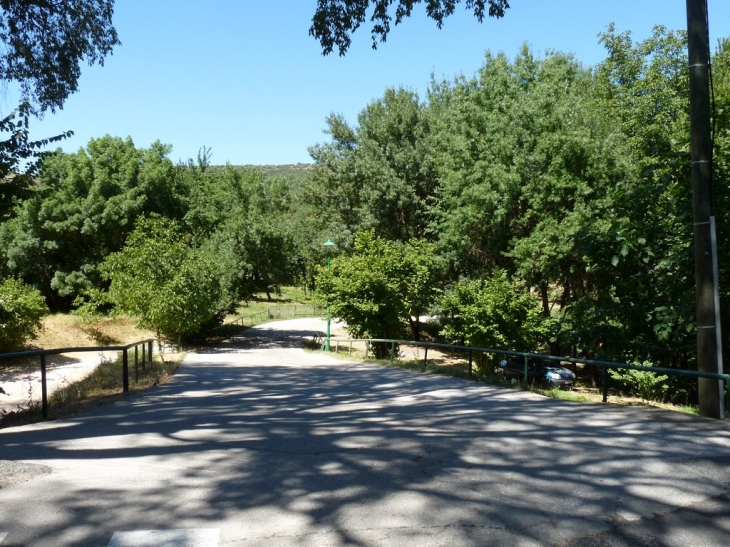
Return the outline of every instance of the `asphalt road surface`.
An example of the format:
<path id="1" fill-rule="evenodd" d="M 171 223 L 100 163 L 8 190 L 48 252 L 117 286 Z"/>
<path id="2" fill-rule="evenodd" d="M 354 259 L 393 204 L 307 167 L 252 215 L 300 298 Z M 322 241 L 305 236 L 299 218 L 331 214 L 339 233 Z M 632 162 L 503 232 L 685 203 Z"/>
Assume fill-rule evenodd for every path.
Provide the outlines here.
<path id="1" fill-rule="evenodd" d="M 536 546 L 730 546 L 730 423 L 646 408 L 561 402 L 529 393 L 479 385 L 473 382 L 339 360 L 301 350 L 302 339 L 324 329 L 323 322 L 299 319 L 251 328 L 244 338 L 204 354 L 190 354 L 172 382 L 71 419 L 0 430 L 0 547 L 37 546 L 161 547 L 270 546 Z"/>

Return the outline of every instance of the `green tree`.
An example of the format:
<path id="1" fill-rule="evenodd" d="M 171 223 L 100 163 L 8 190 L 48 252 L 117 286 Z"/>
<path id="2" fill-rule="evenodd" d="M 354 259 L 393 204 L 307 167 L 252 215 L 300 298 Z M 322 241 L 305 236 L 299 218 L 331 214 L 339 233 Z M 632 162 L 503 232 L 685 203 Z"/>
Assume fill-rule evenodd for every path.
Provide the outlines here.
<path id="1" fill-rule="evenodd" d="M 140 324 L 178 342 L 184 337 L 199 333 L 202 327 L 212 323 L 223 310 L 223 294 L 215 263 L 191 246 L 176 222 L 154 215 L 147 219 L 140 219 L 121 251 L 107 256 L 102 267 L 102 275 L 110 282 L 107 299 L 119 310 L 140 318 Z"/>
<path id="2" fill-rule="evenodd" d="M 386 240 L 369 231 L 356 235 L 353 254 L 335 257 L 330 268 L 321 265 L 316 282 L 318 294 L 333 317 L 345 320 L 351 335 L 360 338 L 399 338 L 403 336 L 407 325 L 429 305 L 436 291 L 433 283 L 437 269 L 434 256 L 425 242 L 414 242 L 404 245 Z M 376 358 L 386 357 L 390 350 L 390 343 L 373 345 Z M 419 332 L 414 327 L 414 336 Z"/>
<path id="3" fill-rule="evenodd" d="M 0 226 L 0 269 L 40 288 L 54 309 L 66 309 L 77 295 L 86 290 L 105 287 L 97 269 L 107 254 L 121 250 L 138 216 L 155 213 L 175 218 L 183 214 L 183 196 L 175 175 L 174 167 L 168 156 L 171 147 L 157 142 L 147 149 L 137 149 L 131 139 L 106 137 L 90 140 L 86 149 L 73 154 L 55 153 L 44 160 L 37 187 L 15 210 L 15 216 Z"/>
<path id="4" fill-rule="evenodd" d="M 315 162 L 307 195 L 311 203 L 328 218 L 326 222 L 333 232 L 350 234 L 372 229 L 379 237 L 405 242 L 412 238 L 426 238 L 431 221 L 430 214 L 437 188 L 436 174 L 431 158 L 429 143 L 429 126 L 423 115 L 425 107 L 415 92 L 401 89 L 386 89 L 383 97 L 371 103 L 359 113 L 357 127 L 350 127 L 341 116 L 331 115 L 327 120 L 332 142 L 310 147 L 310 153 Z"/>
<path id="5" fill-rule="evenodd" d="M 589 273 L 595 290 L 579 296 L 563 310 L 564 321 L 559 336 L 589 353 L 605 358 L 632 362 L 646 360 L 666 366 L 690 367 L 695 351 L 694 314 L 694 264 L 692 254 L 692 220 L 689 151 L 688 74 L 686 64 L 686 37 L 684 32 L 671 32 L 659 26 L 645 41 L 634 43 L 627 32 L 619 34 L 611 26 L 600 38 L 607 51 L 607 59 L 596 68 L 593 91 L 599 107 L 613 120 L 617 132 L 625 142 L 624 155 L 629 165 L 627 175 L 606 191 L 607 207 L 601 219 L 596 221 L 577 239 L 585 267 Z M 720 180 L 726 175 L 717 170 Z"/>
<path id="6" fill-rule="evenodd" d="M 542 315 L 539 300 L 530 295 L 525 284 L 518 280 L 510 279 L 506 271 L 497 268 L 489 278 L 478 280 L 463 280 L 456 283 L 439 299 L 438 306 L 443 316 L 445 323 L 443 335 L 452 342 L 480 347 L 521 351 L 534 351 L 544 342 L 547 332 L 546 320 Z"/>
<path id="7" fill-rule="evenodd" d="M 318 0 L 317 9 L 313 17 L 309 34 L 320 42 L 324 55 L 331 53 L 336 45 L 340 55 L 344 55 L 351 44 L 350 36 L 366 19 L 369 9 L 373 10 L 370 19 L 373 23 L 371 32 L 373 49 L 377 48 L 378 40 L 385 43 L 393 16 L 389 11 L 393 0 Z M 480 23 L 483 19 L 486 12 L 491 17 L 501 18 L 509 7 L 508 0 L 465 0 L 465 7 L 472 10 Z M 460 0 L 427 0 L 426 5 L 427 15 L 436 22 L 439 29 L 442 27 L 444 19 L 453 13 Z M 395 10 L 395 25 L 399 24 L 410 15 L 414 6 L 422 0 L 398 0 Z"/>
<path id="8" fill-rule="evenodd" d="M 189 164 L 183 167 L 188 209 L 184 217 L 185 223 L 194 236 L 194 242 L 219 263 L 223 283 L 230 295 L 231 302 L 250 297 L 254 292 L 263 291 L 269 294 L 283 284 L 292 283 L 297 278 L 299 265 L 298 252 L 295 242 L 295 228 L 290 218 L 292 203 L 290 183 L 280 178 L 269 178 L 259 169 L 242 169 L 231 166 L 212 170 L 202 160 L 197 165 Z"/>
<path id="9" fill-rule="evenodd" d="M 348 333 L 357 338 L 400 338 L 404 332 L 406 307 L 399 281 L 401 277 L 402 261 L 396 245 L 377 237 L 371 232 L 363 232 L 356 237 L 353 256 L 339 256 L 332 259 L 330 268 L 321 267 L 317 280 L 317 291 L 332 317 L 346 321 Z M 376 358 L 384 358 L 388 355 L 389 344 L 376 343 L 373 347 Z"/>
<path id="10" fill-rule="evenodd" d="M 0 353 L 21 350 L 27 341 L 34 339 L 42 327 L 42 318 L 48 314 L 48 309 L 42 296 L 39 291 L 21 283 L 17 279 L 9 278 L 0 283 Z"/>
<path id="11" fill-rule="evenodd" d="M 565 305 L 590 289 L 590 282 L 577 243 L 580 235 L 605 215 L 607 191 L 621 181 L 628 170 L 621 158 L 622 141 L 591 95 L 592 77 L 590 72 L 569 55 L 549 52 L 543 59 L 535 58 L 526 46 L 512 63 L 502 54 L 494 56 L 488 53 L 477 78 L 433 83 L 429 98 L 429 111 L 437 165 L 441 182 L 438 221 L 434 229 L 439 235 L 440 247 L 449 259 L 453 275 L 475 278 L 496 268 L 504 268 L 517 274 L 541 294 L 544 314 L 550 316 L 551 289 L 559 288 L 561 303 Z"/>
<path id="12" fill-rule="evenodd" d="M 442 259 L 436 252 L 436 245 L 423 239 L 413 239 L 401 246 L 400 250 L 403 263 L 402 277 L 401 281 L 402 285 L 401 293 L 406 305 L 406 318 L 410 326 L 413 337 L 417 341 L 421 339 L 421 328 L 420 317 L 426 314 L 432 307 L 441 293 L 444 276 Z"/>

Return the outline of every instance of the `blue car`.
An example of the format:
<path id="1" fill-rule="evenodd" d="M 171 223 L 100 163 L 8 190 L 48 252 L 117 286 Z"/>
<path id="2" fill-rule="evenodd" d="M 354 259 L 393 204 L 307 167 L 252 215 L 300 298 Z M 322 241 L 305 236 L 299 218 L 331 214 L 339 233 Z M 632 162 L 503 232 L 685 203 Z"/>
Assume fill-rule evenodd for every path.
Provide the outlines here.
<path id="1" fill-rule="evenodd" d="M 575 374 L 569 369 L 554 362 L 530 357 L 528 360 L 528 383 L 533 384 L 533 383 L 555 387 L 573 387 L 575 383 Z M 510 380 L 515 379 L 521 382 L 524 378 L 524 357 L 511 357 L 511 358 L 500 361 L 499 365 L 502 369 L 505 379 Z"/>

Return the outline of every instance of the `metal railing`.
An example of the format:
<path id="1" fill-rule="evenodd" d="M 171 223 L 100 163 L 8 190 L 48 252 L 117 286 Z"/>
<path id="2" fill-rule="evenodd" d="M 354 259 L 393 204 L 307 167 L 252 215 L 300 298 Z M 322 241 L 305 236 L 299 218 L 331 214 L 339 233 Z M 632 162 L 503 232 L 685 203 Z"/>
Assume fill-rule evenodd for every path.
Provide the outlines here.
<path id="1" fill-rule="evenodd" d="M 139 376 L 139 349 L 141 345 L 141 362 L 142 370 L 145 371 L 147 362 L 152 363 L 153 338 L 126 345 L 83 347 L 71 347 L 42 350 L 34 350 L 11 353 L 0 354 L 0 360 L 40 357 L 42 415 L 45 420 L 48 416 L 48 400 L 46 356 L 67 353 L 85 352 L 122 351 L 122 379 L 124 392 L 129 392 L 129 350 L 134 347 L 134 378 L 137 383 Z"/>
<path id="2" fill-rule="evenodd" d="M 265 310 L 251 314 L 239 316 L 219 326 L 213 328 L 206 332 L 206 334 L 212 334 L 221 331 L 227 332 L 233 327 L 237 327 L 241 328 L 256 325 L 271 320 L 299 317 L 316 317 L 318 309 L 316 305 L 299 305 L 275 306 L 269 307 Z M 321 308 L 319 310 L 322 314 L 325 310 Z"/>
<path id="3" fill-rule="evenodd" d="M 330 345 L 334 344 L 334 350 L 338 353 L 340 342 L 349 343 L 349 354 L 351 355 L 353 342 L 365 342 L 365 359 L 370 358 L 370 348 L 372 343 L 391 343 L 390 358 L 391 362 L 395 359 L 395 345 L 403 345 L 424 347 L 423 367 L 426 367 L 428 360 L 428 348 L 438 348 L 459 351 L 468 352 L 468 373 L 471 378 L 473 374 L 473 353 L 493 354 L 524 357 L 524 383 L 528 384 L 528 362 L 530 358 L 534 359 L 554 361 L 585 365 L 593 365 L 602 367 L 602 395 L 604 404 L 608 399 L 608 372 L 609 368 L 638 370 L 670 375 L 715 379 L 725 382 L 726 412 L 730 407 L 730 375 L 726 374 L 659 367 L 654 367 L 598 360 L 573 358 L 533 353 L 477 347 L 428 342 L 388 339 L 362 339 L 330 338 Z M 323 343 L 320 350 L 325 351 L 325 344 Z"/>

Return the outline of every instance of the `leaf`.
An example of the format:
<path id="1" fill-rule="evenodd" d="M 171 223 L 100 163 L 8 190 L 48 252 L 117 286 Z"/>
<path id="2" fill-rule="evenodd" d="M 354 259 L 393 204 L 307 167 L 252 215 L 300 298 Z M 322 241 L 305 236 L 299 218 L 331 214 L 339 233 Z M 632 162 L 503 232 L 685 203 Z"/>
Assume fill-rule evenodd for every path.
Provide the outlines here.
<path id="1" fill-rule="evenodd" d="M 617 266 L 619 262 L 619 257 L 615 255 L 614 255 L 611 260 L 611 262 L 613 266 Z"/>
<path id="2" fill-rule="evenodd" d="M 623 245 L 620 252 L 622 256 L 626 257 L 629 251 L 628 247 L 625 245 Z"/>

